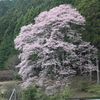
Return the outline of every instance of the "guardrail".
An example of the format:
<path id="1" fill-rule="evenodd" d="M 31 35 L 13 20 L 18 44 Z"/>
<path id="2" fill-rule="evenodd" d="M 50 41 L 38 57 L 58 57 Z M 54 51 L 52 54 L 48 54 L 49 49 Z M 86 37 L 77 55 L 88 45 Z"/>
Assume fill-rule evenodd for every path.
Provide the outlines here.
<path id="1" fill-rule="evenodd" d="M 11 100 L 14 94 L 15 94 L 15 100 L 16 100 L 16 96 L 17 86 L 16 84 L 13 90 L 9 99 L 7 100 Z"/>

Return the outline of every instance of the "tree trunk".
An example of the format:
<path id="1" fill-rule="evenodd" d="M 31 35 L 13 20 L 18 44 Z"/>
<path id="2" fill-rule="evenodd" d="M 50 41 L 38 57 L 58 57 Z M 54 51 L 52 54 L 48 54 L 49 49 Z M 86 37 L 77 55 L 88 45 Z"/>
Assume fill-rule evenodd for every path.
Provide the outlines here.
<path id="1" fill-rule="evenodd" d="M 90 70 L 89 74 L 90 72 L 90 83 L 92 80 L 92 71 Z"/>
<path id="2" fill-rule="evenodd" d="M 97 68 L 97 83 L 99 84 L 100 81 L 99 76 L 99 69 L 98 62 L 98 58 L 96 58 L 96 62 Z"/>

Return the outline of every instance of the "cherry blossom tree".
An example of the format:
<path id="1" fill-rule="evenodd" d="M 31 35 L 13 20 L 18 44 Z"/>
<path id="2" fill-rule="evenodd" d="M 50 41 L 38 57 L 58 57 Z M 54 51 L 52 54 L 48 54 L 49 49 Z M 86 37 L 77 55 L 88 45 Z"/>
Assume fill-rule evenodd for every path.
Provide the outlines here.
<path id="1" fill-rule="evenodd" d="M 51 78 L 56 79 L 61 76 L 66 77 L 66 76 L 75 75 L 77 72 L 77 70 L 80 70 L 81 73 L 90 72 L 96 70 L 96 63 L 95 65 L 97 49 L 90 45 L 90 43 L 82 40 L 81 35 L 78 30 L 84 30 L 83 25 L 84 27 L 85 18 L 77 11 L 72 6 L 68 4 L 69 5 L 61 5 L 57 7 L 53 8 L 48 11 L 41 12 L 34 20 L 35 20 L 35 24 L 30 24 L 26 26 L 21 27 L 21 30 L 19 34 L 15 39 L 14 41 L 15 45 L 15 48 L 22 51 L 23 52 L 19 54 L 19 59 L 20 57 L 21 61 L 16 67 L 17 68 L 19 68 L 19 74 L 22 76 L 23 80 L 27 79 L 30 77 L 36 76 L 41 77 L 47 77 L 47 76 Z"/>

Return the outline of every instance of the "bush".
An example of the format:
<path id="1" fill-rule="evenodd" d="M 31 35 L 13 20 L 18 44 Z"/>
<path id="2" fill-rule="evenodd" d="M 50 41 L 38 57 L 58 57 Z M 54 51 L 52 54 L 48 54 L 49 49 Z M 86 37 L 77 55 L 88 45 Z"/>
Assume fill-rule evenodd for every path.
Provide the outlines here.
<path id="1" fill-rule="evenodd" d="M 64 100 L 69 97 L 71 97 L 70 92 L 70 87 L 67 85 L 64 91 L 60 94 L 62 99 L 63 100 Z"/>
<path id="2" fill-rule="evenodd" d="M 88 86 L 87 82 L 78 82 L 76 85 L 76 87 L 79 89 L 77 90 L 83 91 L 87 91 Z"/>
<path id="3" fill-rule="evenodd" d="M 66 89 L 60 93 L 56 94 L 52 96 L 47 96 L 43 90 L 41 89 L 43 88 L 38 88 L 30 86 L 26 89 L 22 90 L 22 96 L 21 100 L 64 100 L 69 97 L 71 97 L 70 92 L 70 87 L 68 86 L 66 86 Z"/>
<path id="4" fill-rule="evenodd" d="M 36 87 L 29 86 L 27 89 L 22 90 L 22 96 L 21 100 L 37 100 L 35 99 L 36 91 L 37 93 Z"/>
<path id="5" fill-rule="evenodd" d="M 70 97 L 71 97 L 70 93 L 71 95 L 70 91 L 70 87 L 67 85 L 64 91 L 61 92 L 52 96 L 50 96 L 50 100 L 65 100 Z"/>
<path id="6" fill-rule="evenodd" d="M 22 96 L 21 100 L 49 100 L 49 98 L 50 97 L 46 96 L 45 92 L 43 92 L 41 88 L 38 88 L 30 86 L 26 89 L 22 90 Z"/>
<path id="7" fill-rule="evenodd" d="M 19 72 L 14 72 L 14 75 L 15 79 L 22 80 L 21 76 L 17 73 Z"/>
<path id="8" fill-rule="evenodd" d="M 44 91 L 40 88 L 37 88 L 36 97 L 35 95 L 36 100 L 49 100 L 49 96 L 46 95 Z"/>

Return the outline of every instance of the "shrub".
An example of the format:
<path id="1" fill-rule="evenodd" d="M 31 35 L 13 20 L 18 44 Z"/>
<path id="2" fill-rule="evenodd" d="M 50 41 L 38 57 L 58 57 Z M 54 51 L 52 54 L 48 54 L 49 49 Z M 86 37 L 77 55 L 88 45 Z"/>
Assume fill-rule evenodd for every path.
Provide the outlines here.
<path id="1" fill-rule="evenodd" d="M 67 85 L 64 91 L 61 92 L 52 96 L 50 96 L 50 100 L 65 100 L 70 97 L 71 97 L 70 93 L 71 95 L 70 91 L 70 87 Z"/>
<path id="2" fill-rule="evenodd" d="M 22 90 L 22 96 L 21 100 L 64 100 L 69 97 L 71 97 L 70 92 L 70 87 L 67 85 L 65 90 L 60 93 L 54 94 L 56 95 L 48 96 L 46 95 L 42 88 L 38 88 L 30 86 L 26 89 Z"/>
<path id="3" fill-rule="evenodd" d="M 86 91 L 88 87 L 88 86 L 87 82 L 78 82 L 76 85 L 76 86 L 78 89 L 78 90 L 82 91 Z"/>
<path id="4" fill-rule="evenodd" d="M 21 100 L 37 100 L 35 98 L 37 90 L 36 91 L 36 87 L 29 86 L 27 89 L 22 90 L 22 96 Z"/>
<path id="5" fill-rule="evenodd" d="M 69 97 L 71 97 L 70 92 L 70 88 L 67 84 L 66 87 L 64 91 L 60 94 L 62 99 L 63 100 L 64 100 Z"/>
<path id="6" fill-rule="evenodd" d="M 42 92 L 44 91 L 40 88 L 38 88 L 30 86 L 26 89 L 22 90 L 22 96 L 21 100 L 49 100 L 49 96 L 46 96 L 45 92 Z"/>
<path id="7" fill-rule="evenodd" d="M 42 88 L 37 88 L 36 97 L 35 95 L 36 100 L 49 100 L 49 96 L 46 95 L 45 92 L 43 92 Z"/>
<path id="8" fill-rule="evenodd" d="M 14 72 L 14 75 L 15 79 L 22 80 L 21 76 L 17 73 L 19 72 Z"/>

